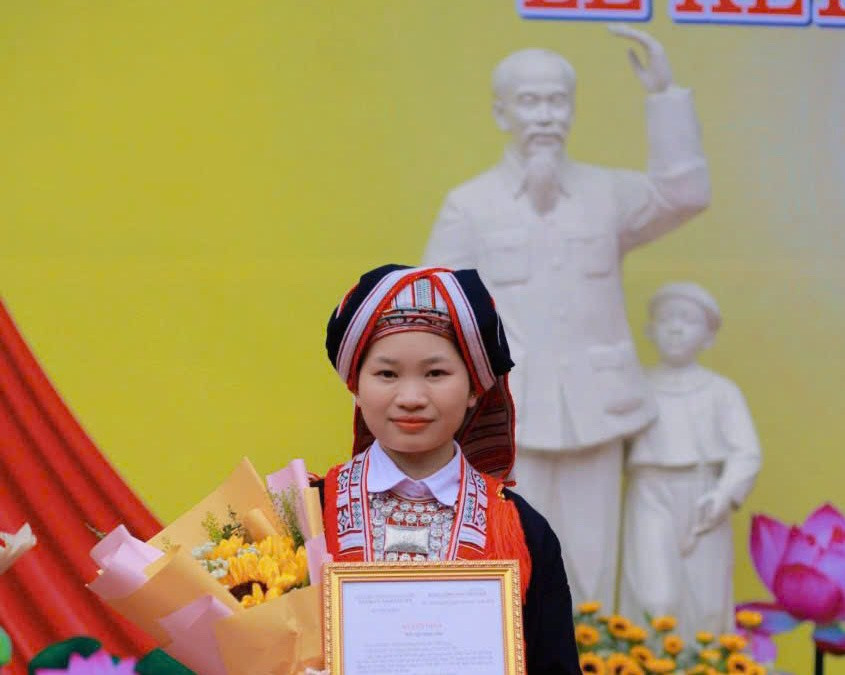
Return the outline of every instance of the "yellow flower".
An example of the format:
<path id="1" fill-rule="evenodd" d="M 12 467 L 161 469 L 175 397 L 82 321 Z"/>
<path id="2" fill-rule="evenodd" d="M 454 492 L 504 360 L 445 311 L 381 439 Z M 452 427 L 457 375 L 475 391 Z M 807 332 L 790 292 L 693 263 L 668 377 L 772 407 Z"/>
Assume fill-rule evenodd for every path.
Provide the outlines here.
<path id="1" fill-rule="evenodd" d="M 261 586 L 259 583 L 252 583 L 251 592 L 242 596 L 240 599 L 241 605 L 246 608 L 252 607 L 261 604 L 266 600 Z"/>
<path id="2" fill-rule="evenodd" d="M 651 622 L 652 627 L 659 632 L 667 632 L 674 629 L 677 624 L 677 620 L 674 616 L 665 616 L 654 617 Z"/>
<path id="3" fill-rule="evenodd" d="M 721 657 L 721 651 L 714 649 L 704 649 L 699 654 L 699 658 L 703 661 L 705 661 L 711 664 L 715 663 L 719 661 Z"/>
<path id="4" fill-rule="evenodd" d="M 212 560 L 216 558 L 227 559 L 236 555 L 239 549 L 243 548 L 244 542 L 243 537 L 235 535 L 226 539 L 221 539 L 217 546 L 205 556 L 207 560 Z"/>
<path id="5" fill-rule="evenodd" d="M 694 667 L 687 671 L 687 675 L 707 675 L 712 669 L 704 664 L 698 664 L 694 666 Z"/>
<path id="6" fill-rule="evenodd" d="M 577 605 L 577 612 L 584 614 L 593 614 L 600 610 L 602 606 L 600 602 L 594 601 L 589 602 L 584 602 Z"/>
<path id="7" fill-rule="evenodd" d="M 644 671 L 640 665 L 633 661 L 631 661 L 622 668 L 616 675 L 645 675 Z"/>
<path id="8" fill-rule="evenodd" d="M 630 621 L 625 617 L 618 615 L 614 615 L 608 618 L 608 629 L 613 636 L 617 638 L 624 638 L 624 636 L 631 627 Z"/>
<path id="9" fill-rule="evenodd" d="M 664 637 L 663 643 L 663 647 L 666 652 L 672 656 L 678 655 L 682 650 L 684 646 L 683 640 L 678 635 L 668 635 Z"/>
<path id="10" fill-rule="evenodd" d="M 750 666 L 749 675 L 767 675 L 767 671 L 766 668 L 758 664 L 755 663 Z"/>
<path id="11" fill-rule="evenodd" d="M 580 655 L 579 659 L 582 672 L 585 675 L 605 675 L 605 664 L 602 658 L 593 652 L 587 652 Z"/>
<path id="12" fill-rule="evenodd" d="M 761 625 L 763 621 L 763 617 L 761 613 L 749 610 L 743 610 L 736 613 L 736 622 L 742 627 L 752 629 Z"/>
<path id="13" fill-rule="evenodd" d="M 731 674 L 748 674 L 753 663 L 745 654 L 734 653 L 729 656 L 727 662 L 728 672 Z"/>
<path id="14" fill-rule="evenodd" d="M 636 645 L 630 648 L 630 656 L 634 658 L 639 664 L 644 664 L 648 661 L 654 658 L 654 655 L 650 649 L 643 645 Z"/>
<path id="15" fill-rule="evenodd" d="M 637 643 L 644 642 L 648 636 L 647 631 L 643 628 L 632 624 L 622 637 L 628 642 Z"/>
<path id="16" fill-rule="evenodd" d="M 641 666 L 629 656 L 621 653 L 614 653 L 606 660 L 606 669 L 607 675 L 644 675 Z"/>
<path id="17" fill-rule="evenodd" d="M 719 643 L 725 648 L 732 652 L 737 652 L 743 650 L 747 644 L 747 640 L 742 636 L 734 634 L 722 634 L 719 639 Z"/>
<path id="18" fill-rule="evenodd" d="M 704 631 L 700 631 L 696 633 L 696 640 L 703 645 L 710 644 L 714 639 L 714 635 L 710 632 Z"/>
<path id="19" fill-rule="evenodd" d="M 294 554 L 292 538 L 288 536 L 276 535 L 271 535 L 266 537 L 255 545 L 262 555 L 270 556 L 280 560 L 288 558 Z"/>
<path id="20" fill-rule="evenodd" d="M 575 636 L 576 642 L 580 645 L 587 647 L 593 646 L 599 642 L 600 636 L 597 629 L 584 623 L 578 623 L 575 628 Z"/>
<path id="21" fill-rule="evenodd" d="M 663 658 L 659 659 L 651 659 L 644 664 L 645 668 L 651 673 L 660 674 L 660 675 L 672 673 L 676 670 L 677 666 L 674 660 L 667 658 Z"/>

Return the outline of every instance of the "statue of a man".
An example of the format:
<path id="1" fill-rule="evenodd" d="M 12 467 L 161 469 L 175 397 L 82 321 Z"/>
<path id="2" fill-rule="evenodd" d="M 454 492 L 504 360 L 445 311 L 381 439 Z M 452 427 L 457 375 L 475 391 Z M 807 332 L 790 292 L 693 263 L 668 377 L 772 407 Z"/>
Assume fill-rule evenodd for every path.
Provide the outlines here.
<path id="1" fill-rule="evenodd" d="M 761 451 L 753 422 L 742 393 L 732 381 L 697 364 L 698 353 L 712 345 L 722 317 L 715 299 L 698 284 L 683 282 L 664 285 L 651 299 L 649 333 L 660 355 L 660 365 L 648 371 L 648 379 L 657 400 L 659 412 L 657 420 L 634 439 L 627 462 L 628 484 L 625 500 L 621 599 L 621 612 L 636 619 L 647 612 L 653 615 L 671 615 L 679 617 L 678 631 L 690 641 L 697 631 L 728 632 L 733 628 L 733 538 L 729 515 L 743 503 L 753 486 L 761 465 Z"/>
<path id="2" fill-rule="evenodd" d="M 650 154 L 647 173 L 600 167 L 573 161 L 564 151 L 574 112 L 575 72 L 568 62 L 555 52 L 531 48 L 510 54 L 493 72 L 494 119 L 512 137 L 501 162 L 448 194 L 424 254 L 425 264 L 477 268 L 497 301 L 516 365 L 511 378 L 517 413 L 516 433 L 520 451 L 515 473 L 520 488 L 547 518 L 561 540 L 575 602 L 595 598 L 612 607 L 617 563 L 623 440 L 644 427 L 656 414 L 632 341 L 625 311 L 620 261 L 628 251 L 675 228 L 710 204 L 708 168 L 701 150 L 691 91 L 674 86 L 668 61 L 660 44 L 648 35 L 622 25 L 610 30 L 641 44 L 648 56 L 644 64 L 631 50 L 633 68 L 649 94 L 646 103 Z"/>

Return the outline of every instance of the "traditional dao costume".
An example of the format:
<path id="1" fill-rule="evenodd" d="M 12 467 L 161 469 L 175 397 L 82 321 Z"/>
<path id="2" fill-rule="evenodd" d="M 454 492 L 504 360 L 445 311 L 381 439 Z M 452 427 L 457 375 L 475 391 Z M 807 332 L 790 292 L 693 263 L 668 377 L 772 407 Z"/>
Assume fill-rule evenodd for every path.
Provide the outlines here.
<path id="1" fill-rule="evenodd" d="M 328 321 L 326 346 L 330 360 L 351 391 L 357 391 L 357 375 L 368 346 L 382 336 L 401 331 L 428 331 L 451 339 L 462 354 L 474 392 L 479 393 L 478 404 L 469 410 L 455 437 L 456 454 L 450 462 L 433 475 L 421 480 L 411 480 L 389 458 L 367 427 L 359 408 L 355 407 L 353 459 L 330 470 L 322 483 L 328 549 L 337 561 L 518 559 L 522 589 L 527 674 L 580 674 L 573 629 L 571 599 L 557 538 L 544 518 L 521 497 L 505 487 L 503 481 L 512 468 L 515 456 L 513 404 L 507 384 L 507 373 L 513 366 L 502 326 L 492 300 L 475 270 L 450 271 L 444 268 L 413 268 L 389 264 L 366 274 L 342 300 Z"/>

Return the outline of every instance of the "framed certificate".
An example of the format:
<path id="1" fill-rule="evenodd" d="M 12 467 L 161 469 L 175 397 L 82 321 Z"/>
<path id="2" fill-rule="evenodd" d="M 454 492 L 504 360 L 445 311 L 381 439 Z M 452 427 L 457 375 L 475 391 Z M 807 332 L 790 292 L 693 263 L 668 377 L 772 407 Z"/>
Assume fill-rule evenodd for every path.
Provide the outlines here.
<path id="1" fill-rule="evenodd" d="M 517 561 L 486 561 L 365 563 L 327 563 L 323 569 L 324 618 L 324 645 L 326 670 L 335 675 L 525 675 L 524 664 L 519 570 Z"/>

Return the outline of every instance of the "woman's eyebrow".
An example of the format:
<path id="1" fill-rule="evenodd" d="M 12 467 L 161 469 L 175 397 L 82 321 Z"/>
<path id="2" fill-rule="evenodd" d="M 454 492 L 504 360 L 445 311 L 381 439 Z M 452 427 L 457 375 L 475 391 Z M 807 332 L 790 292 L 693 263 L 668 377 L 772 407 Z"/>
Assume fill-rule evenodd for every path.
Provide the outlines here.
<path id="1" fill-rule="evenodd" d="M 430 365 L 448 360 L 445 355 L 433 355 L 422 360 L 421 363 L 423 365 Z"/>

